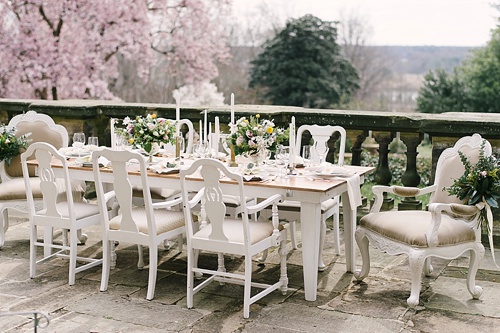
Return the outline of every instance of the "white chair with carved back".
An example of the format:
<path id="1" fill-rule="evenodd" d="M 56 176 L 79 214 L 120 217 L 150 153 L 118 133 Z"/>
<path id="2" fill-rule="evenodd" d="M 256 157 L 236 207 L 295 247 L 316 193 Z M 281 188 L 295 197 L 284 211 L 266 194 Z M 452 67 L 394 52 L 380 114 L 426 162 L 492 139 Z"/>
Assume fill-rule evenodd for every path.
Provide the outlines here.
<path id="1" fill-rule="evenodd" d="M 277 203 L 283 200 L 282 195 L 275 195 L 254 206 L 247 206 L 245 200 L 241 200 L 243 212 L 238 220 L 227 216 L 223 195 L 228 194 L 245 198 L 245 193 L 242 175 L 231 172 L 222 162 L 212 159 L 201 159 L 194 162 L 189 169 L 180 171 L 180 177 L 186 225 L 188 255 L 187 290 L 187 308 L 193 308 L 193 295 L 213 281 L 218 281 L 222 283 L 234 283 L 244 285 L 243 317 L 248 319 L 251 305 L 274 290 L 279 289 L 286 294 L 288 282 L 286 267 L 286 229 L 279 226 Z M 252 281 L 252 256 L 259 254 L 263 251 L 279 245 L 280 265 L 279 281 L 273 284 L 259 283 Z M 197 262 L 199 251 L 218 252 L 218 265 L 217 269 L 199 268 Z M 236 256 L 244 256 L 244 274 L 226 271 L 224 263 L 224 254 Z M 273 205 L 272 222 L 266 221 L 251 221 L 248 216 L 264 209 L 269 205 Z M 201 204 L 201 221 L 194 223 L 192 209 Z M 195 286 L 194 281 L 195 275 L 207 274 L 209 277 Z M 226 186 L 220 182 L 221 178 L 236 182 L 238 186 Z M 251 291 L 252 286 L 262 290 L 252 296 Z M 202 182 L 191 177 L 202 177 Z"/>
<path id="2" fill-rule="evenodd" d="M 158 261 L 158 245 L 171 238 L 181 236 L 185 231 L 184 214 L 180 211 L 174 211 L 169 208 L 179 205 L 182 201 L 180 197 L 173 200 L 153 203 L 149 184 L 151 180 L 147 176 L 147 167 L 145 157 L 136 151 L 105 149 L 92 152 L 93 166 L 97 197 L 100 210 L 104 212 L 106 208 L 106 202 L 111 198 L 115 198 L 118 207 L 118 215 L 110 219 L 107 214 L 102 214 L 103 260 L 103 267 L 100 291 L 106 291 L 108 286 L 110 267 L 115 265 L 116 261 L 115 242 L 138 244 L 138 269 L 143 269 L 144 265 L 143 256 L 143 246 L 149 246 L 149 275 L 147 295 L 148 300 L 153 299 L 155 290 Z M 137 206 L 132 204 L 133 182 L 129 177 L 127 167 L 130 162 L 138 164 L 140 173 L 140 184 L 145 205 Z M 110 163 L 112 170 L 111 174 L 108 170 L 102 172 L 98 164 L 101 157 L 106 158 Z M 103 183 L 103 172 L 113 185 L 113 191 L 105 193 Z M 179 250 L 182 251 L 182 244 L 179 244 Z"/>
<path id="3" fill-rule="evenodd" d="M 337 163 L 341 166 L 344 162 L 344 157 L 346 138 L 346 132 L 344 128 L 340 126 L 324 125 L 301 125 L 297 131 L 295 147 L 295 151 L 300 155 L 302 144 L 302 136 L 308 132 L 311 136 L 312 141 L 315 143 L 311 145 L 311 154 L 310 159 L 312 163 L 320 164 L 320 157 L 315 148 L 316 144 L 325 146 L 332 137 L 338 134 L 340 142 Z M 323 261 L 323 251 L 326 235 L 326 222 L 328 218 L 333 217 L 333 230 L 335 253 L 340 255 L 339 196 L 323 201 L 321 205 L 321 219 L 320 242 L 318 261 L 318 270 L 323 271 L 326 266 Z M 300 217 L 300 203 L 295 201 L 285 200 L 283 203 L 278 205 L 280 212 L 280 216 L 285 218 L 290 221 L 298 221 Z M 292 234 L 292 246 L 296 242 L 295 229 L 295 225 L 291 224 Z"/>
<path id="4" fill-rule="evenodd" d="M 9 210 L 14 210 L 24 214 L 28 214 L 28 206 L 20 156 L 15 156 L 8 167 L 4 161 L 0 162 L 0 248 L 4 246 L 5 234 L 9 226 Z M 14 116 L 6 127 L 16 129 L 16 136 L 30 134 L 28 138 L 30 144 L 37 142 L 45 142 L 51 144 L 57 149 L 63 148 L 68 146 L 68 133 L 64 126 L 55 123 L 53 119 L 48 115 L 29 110 L 28 112 Z M 31 179 L 32 191 L 35 201 L 35 205 L 36 209 L 42 209 L 42 195 L 39 184 L 39 178 L 34 176 L 34 167 L 29 166 L 28 168 Z M 73 181 L 73 196 L 76 201 L 82 201 L 84 190 L 84 182 Z M 82 243 L 86 243 L 86 235 L 80 235 L 79 238 Z M 64 189 L 59 187 L 60 193 L 58 194 L 64 195 Z"/>
<path id="5" fill-rule="evenodd" d="M 30 228 L 30 277 L 34 278 L 36 274 L 36 266 L 56 256 L 69 258 L 69 285 L 73 285 L 75 281 L 75 274 L 101 264 L 102 259 L 90 258 L 78 256 L 77 251 L 78 233 L 82 228 L 100 224 L 100 213 L 97 205 L 81 201 L 75 202 L 73 196 L 72 182 L 68 170 L 68 163 L 65 156 L 61 155 L 54 146 L 43 142 L 37 142 L 31 144 L 21 156 L 21 161 L 29 210 Z M 38 241 L 38 227 L 43 227 L 45 235 L 52 235 L 54 229 L 62 229 L 65 234 L 69 233 L 69 241 L 63 241 L 62 245 L 55 243 L 52 238 L 44 236 L 44 241 Z M 29 171 L 28 160 L 33 155 L 38 162 L 37 171 L 39 183 L 34 183 Z M 42 194 L 43 209 L 39 210 L 35 209 L 35 190 Z M 62 171 L 62 175 L 58 176 L 52 163 L 55 159 L 63 168 L 56 168 Z M 37 259 L 37 247 L 44 247 L 44 254 L 41 259 Z M 83 261 L 87 263 L 79 266 L 77 261 Z M 64 198 L 61 198 L 60 192 L 64 193 Z M 58 251 L 52 253 L 53 248 Z"/>
<path id="6" fill-rule="evenodd" d="M 479 262 L 484 255 L 484 248 L 481 242 L 481 229 L 478 222 L 478 210 L 475 206 L 465 205 L 455 196 L 448 195 L 446 188 L 452 185 L 454 180 L 461 177 L 465 169 L 458 152 L 461 151 L 473 164 L 478 161 L 483 140 L 478 133 L 458 140 L 452 148 L 445 149 L 439 157 L 436 167 L 434 185 L 423 188 L 411 188 L 395 186 L 373 186 L 375 201 L 370 213 L 361 218 L 355 237 L 361 253 L 363 263 L 361 270 L 354 271 L 354 275 L 357 280 L 362 280 L 368 275 L 370 268 L 369 245 L 391 255 L 405 254 L 408 256 L 411 275 L 411 293 L 407 301 L 408 306 L 412 308 L 419 304 L 422 276 L 422 272 L 428 275 L 432 272 L 431 258 L 435 257 L 447 259 L 454 259 L 469 251 L 470 261 L 467 279 L 467 288 L 474 299 L 478 299 L 482 293 L 482 288 L 474 284 Z M 400 196 L 409 196 L 414 197 L 431 193 L 428 211 L 380 211 L 385 192 Z M 490 156 L 492 151 L 490 143 L 485 141 L 484 156 Z"/>

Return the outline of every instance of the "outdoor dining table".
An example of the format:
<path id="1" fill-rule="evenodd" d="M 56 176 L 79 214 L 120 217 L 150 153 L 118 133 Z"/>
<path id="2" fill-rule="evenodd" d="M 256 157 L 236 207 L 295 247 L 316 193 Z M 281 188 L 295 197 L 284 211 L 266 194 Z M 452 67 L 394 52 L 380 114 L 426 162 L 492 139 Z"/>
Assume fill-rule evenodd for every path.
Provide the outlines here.
<path id="1" fill-rule="evenodd" d="M 354 233 L 356 225 L 356 207 L 351 207 L 346 179 L 341 177 L 335 177 L 327 179 L 313 178 L 298 174 L 283 178 L 278 177 L 263 181 L 251 181 L 245 182 L 247 196 L 258 198 L 266 198 L 276 193 L 281 194 L 288 200 L 300 201 L 300 212 L 303 268 L 305 299 L 309 301 L 315 301 L 317 296 L 319 241 L 320 235 L 321 203 L 327 199 L 340 195 L 342 196 L 346 265 L 346 272 L 353 272 L 355 267 L 355 250 Z M 179 173 L 160 173 L 148 170 L 148 177 L 151 177 L 151 182 L 154 186 L 172 189 L 180 189 Z M 69 163 L 69 170 L 71 178 L 77 180 L 94 181 L 92 166 L 82 166 L 81 164 Z M 374 167 L 346 166 L 350 172 L 358 174 L 362 183 L 365 174 L 373 171 Z M 138 177 L 131 177 L 132 185 L 140 185 L 140 174 L 138 170 L 138 165 L 130 164 L 129 173 Z M 103 167 L 103 181 L 107 182 L 106 172 L 111 176 L 112 170 L 108 167 Z M 221 179 L 222 186 L 236 186 L 236 183 L 228 180 Z M 36 161 L 30 162 L 36 164 Z"/>

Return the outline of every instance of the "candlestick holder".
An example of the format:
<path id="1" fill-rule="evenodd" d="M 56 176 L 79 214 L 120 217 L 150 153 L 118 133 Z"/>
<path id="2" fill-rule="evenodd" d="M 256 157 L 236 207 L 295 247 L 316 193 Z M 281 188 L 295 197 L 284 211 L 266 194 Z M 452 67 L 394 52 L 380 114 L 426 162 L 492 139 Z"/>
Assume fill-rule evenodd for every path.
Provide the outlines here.
<path id="1" fill-rule="evenodd" d="M 232 167 L 237 167 L 238 165 L 235 160 L 235 154 L 234 147 L 235 146 L 231 145 L 230 150 L 230 161 L 229 166 Z"/>
<path id="2" fill-rule="evenodd" d="M 180 161 L 181 154 L 180 149 L 181 151 L 181 141 L 182 139 L 178 134 L 175 139 L 175 159 L 176 161 Z"/>

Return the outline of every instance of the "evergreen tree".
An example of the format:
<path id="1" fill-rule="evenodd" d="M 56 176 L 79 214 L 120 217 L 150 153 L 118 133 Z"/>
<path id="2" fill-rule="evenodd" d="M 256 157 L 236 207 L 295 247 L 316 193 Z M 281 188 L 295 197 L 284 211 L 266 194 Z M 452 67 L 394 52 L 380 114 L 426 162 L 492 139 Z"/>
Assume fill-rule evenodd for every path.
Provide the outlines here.
<path id="1" fill-rule="evenodd" d="M 352 94 L 358 87 L 359 76 L 352 64 L 341 55 L 341 49 L 336 42 L 337 36 L 337 29 L 334 22 L 326 22 L 311 15 L 288 21 L 285 28 L 264 45 L 264 50 L 252 63 L 250 74 L 250 87 L 264 87 L 266 98 L 274 104 L 281 105 L 301 106 L 311 108 L 326 108 L 338 106 L 348 102 Z"/>

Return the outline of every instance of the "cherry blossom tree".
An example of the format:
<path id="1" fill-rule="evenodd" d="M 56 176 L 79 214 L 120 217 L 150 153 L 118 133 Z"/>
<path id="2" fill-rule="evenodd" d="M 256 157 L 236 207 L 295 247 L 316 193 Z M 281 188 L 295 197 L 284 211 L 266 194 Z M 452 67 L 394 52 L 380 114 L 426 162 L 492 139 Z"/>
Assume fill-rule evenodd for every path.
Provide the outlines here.
<path id="1" fill-rule="evenodd" d="M 108 87 L 118 76 L 118 57 L 134 63 L 139 76 L 146 80 L 151 66 L 155 61 L 161 62 L 160 70 L 169 72 L 181 82 L 189 83 L 212 78 L 217 75 L 216 61 L 222 61 L 229 55 L 225 45 L 225 35 L 214 18 L 228 9 L 231 0 L 21 0 L 0 0 L 0 60 L 2 64 L 0 71 L 0 97 L 52 99 L 88 98 L 99 99 L 117 99 Z"/>

